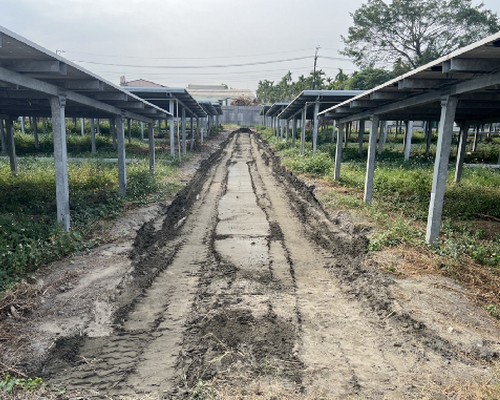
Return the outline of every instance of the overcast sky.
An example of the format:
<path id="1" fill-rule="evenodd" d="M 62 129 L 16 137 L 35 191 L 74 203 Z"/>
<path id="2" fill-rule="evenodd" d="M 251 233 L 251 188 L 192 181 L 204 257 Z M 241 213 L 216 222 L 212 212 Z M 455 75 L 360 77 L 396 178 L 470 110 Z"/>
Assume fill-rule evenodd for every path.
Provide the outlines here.
<path id="1" fill-rule="evenodd" d="M 225 83 L 234 88 L 256 89 L 259 79 L 279 80 L 289 69 L 295 78 L 312 70 L 315 47 L 320 46 L 318 64 L 329 76 L 335 76 L 339 68 L 351 73 L 355 66 L 337 52 L 343 47 L 341 37 L 352 23 L 351 14 L 367 0 L 105 0 L 0 0 L 0 24 L 52 51 L 64 51 L 61 55 L 117 84 L 121 75 L 125 75 L 127 80 L 142 78 L 170 86 L 185 87 L 189 84 L 216 84 Z M 485 7 L 500 15 L 500 0 L 484 0 Z M 230 65 L 252 63 L 257 65 L 235 66 Z M 283 62 L 274 61 L 296 59 Z"/>

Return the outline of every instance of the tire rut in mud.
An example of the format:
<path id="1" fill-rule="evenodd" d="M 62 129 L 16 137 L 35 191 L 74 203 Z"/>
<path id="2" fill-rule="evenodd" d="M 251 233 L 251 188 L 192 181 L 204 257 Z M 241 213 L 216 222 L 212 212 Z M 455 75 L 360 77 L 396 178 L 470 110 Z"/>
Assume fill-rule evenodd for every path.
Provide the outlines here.
<path id="1" fill-rule="evenodd" d="M 240 131 L 229 140 L 225 148 L 211 158 L 174 202 L 162 222 L 155 221 L 145 226 L 133 252 L 134 268 L 130 281 L 124 283 L 118 302 L 114 333 L 109 337 L 76 337 L 58 341 L 43 371 L 55 385 L 83 388 L 90 385 L 106 394 L 150 393 L 180 399 L 191 398 L 200 381 L 241 391 L 235 393 L 257 393 L 278 385 L 286 392 L 318 398 L 346 398 L 353 395 L 368 398 L 419 398 L 421 376 L 441 375 L 444 382 L 457 371 L 473 374 L 479 370 L 474 355 L 456 347 L 401 310 L 396 310 L 390 289 L 394 280 L 364 265 L 368 242 L 361 229 L 351 224 L 348 218 L 331 218 L 323 209 L 309 187 L 281 167 L 279 160 L 265 144 L 251 132 Z"/>
<path id="2" fill-rule="evenodd" d="M 203 266 L 198 295 L 194 304 L 179 364 L 183 379 L 178 382 L 179 389 L 176 394 L 180 397 L 189 397 L 192 390 L 201 381 L 215 380 L 228 383 L 237 380 L 240 384 L 265 385 L 268 380 L 279 378 L 285 386 L 295 388 L 301 385 L 303 365 L 298 356 L 298 342 L 300 334 L 300 318 L 296 312 L 293 279 L 284 251 L 272 250 L 278 241 L 280 246 L 282 239 L 276 236 L 281 228 L 271 225 L 257 198 L 250 166 L 253 160 L 248 146 L 249 134 L 240 131 L 229 163 L 223 194 L 219 200 L 217 224 L 213 228 L 210 253 L 213 260 Z M 278 256 L 273 251 L 282 257 L 279 261 L 274 259 Z"/>
<path id="3" fill-rule="evenodd" d="M 392 324 L 395 328 L 404 332 L 411 337 L 418 337 L 424 346 L 440 354 L 447 359 L 458 359 L 466 363 L 470 361 L 481 360 L 489 361 L 500 358 L 500 354 L 479 349 L 460 348 L 430 330 L 421 322 L 410 316 L 407 312 L 394 309 L 394 303 L 389 288 L 395 282 L 392 278 L 367 267 L 364 262 L 364 257 L 368 249 L 368 242 L 362 228 L 353 225 L 349 218 L 342 218 L 332 219 L 316 198 L 311 188 L 282 166 L 279 159 L 265 142 L 258 138 L 257 143 L 266 164 L 273 170 L 276 177 L 281 182 L 291 200 L 291 204 L 297 216 L 301 220 L 309 238 L 335 256 L 335 261 L 328 266 L 334 275 L 341 280 L 343 290 L 353 298 L 364 303 L 387 324 Z"/>
<path id="4" fill-rule="evenodd" d="M 219 196 L 217 185 L 210 185 L 220 169 L 220 160 L 227 156 L 225 149 L 232 138 L 233 134 L 220 148 L 201 164 L 191 182 L 176 197 L 161 220 L 152 221 L 144 225 L 138 234 L 131 256 L 134 268 L 127 280 L 122 283 L 120 294 L 116 300 L 117 310 L 114 315 L 114 331 L 111 336 L 101 337 L 77 336 L 58 340 L 44 363 L 39 369 L 38 374 L 46 379 L 52 386 L 72 390 L 95 390 L 104 394 L 170 391 L 172 374 L 182 339 L 184 320 L 190 310 L 189 295 L 194 296 L 197 286 L 197 268 L 207 257 L 206 251 L 207 231 L 212 225 L 211 215 L 215 212 L 213 203 Z M 163 367 L 165 375 L 154 373 L 154 369 Z M 143 380 L 143 375 L 149 375 L 149 379 Z"/>

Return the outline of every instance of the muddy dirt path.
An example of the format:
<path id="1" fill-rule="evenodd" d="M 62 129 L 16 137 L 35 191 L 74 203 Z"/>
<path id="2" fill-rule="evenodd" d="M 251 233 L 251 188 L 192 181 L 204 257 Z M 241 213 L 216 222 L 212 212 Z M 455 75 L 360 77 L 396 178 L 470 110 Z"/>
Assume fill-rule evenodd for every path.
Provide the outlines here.
<path id="1" fill-rule="evenodd" d="M 100 334 L 68 337 L 57 342 L 40 371 L 52 386 L 72 390 L 92 390 L 108 395 L 146 394 L 167 398 L 188 398 L 204 390 L 216 390 L 242 395 L 270 392 L 303 398 L 347 398 L 382 399 L 421 398 L 428 384 L 446 384 L 458 378 L 469 379 L 489 374 L 490 360 L 498 356 L 499 335 L 482 320 L 475 321 L 477 325 L 462 329 L 460 341 L 454 341 L 436 327 L 425 324 L 407 312 L 400 283 L 363 266 L 368 240 L 347 220 L 329 218 L 306 187 L 293 177 L 282 173 L 272 155 L 255 136 L 241 131 L 233 136 L 223 150 L 212 157 L 191 184 L 171 206 L 163 220 L 145 225 L 138 235 L 133 252 L 134 269 L 130 279 L 122 284 L 115 306 L 116 311 L 111 330 Z M 405 290 L 419 291 L 419 286 L 406 284 Z M 437 315 L 428 312 L 433 321 Z"/>

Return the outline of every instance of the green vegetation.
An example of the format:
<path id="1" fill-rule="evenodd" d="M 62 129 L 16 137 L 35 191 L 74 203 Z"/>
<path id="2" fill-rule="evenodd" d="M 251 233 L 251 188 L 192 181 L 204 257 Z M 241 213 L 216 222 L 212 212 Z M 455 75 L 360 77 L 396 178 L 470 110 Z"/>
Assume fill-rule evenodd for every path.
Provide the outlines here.
<path id="1" fill-rule="evenodd" d="M 277 102 L 291 101 L 304 90 L 309 90 L 313 87 L 319 90 L 364 90 L 372 88 L 387 81 L 396 76 L 393 72 L 377 68 L 366 68 L 362 70 L 353 72 L 351 75 L 344 73 L 341 68 L 334 78 L 326 76 L 325 72 L 320 69 L 314 73 L 312 72 L 308 75 L 301 75 L 294 81 L 292 77 L 292 73 L 289 71 L 277 82 L 266 80 L 259 81 L 257 91 L 257 97 L 260 102 L 266 104 L 271 104 Z"/>
<path id="2" fill-rule="evenodd" d="M 20 392 L 24 391 L 29 392 L 35 392 L 39 390 L 43 384 L 43 380 L 40 378 L 19 378 L 6 374 L 0 381 L 0 391 L 5 393 L 14 395 L 16 392 Z"/>
<path id="3" fill-rule="evenodd" d="M 370 249 L 374 251 L 405 244 L 428 248 L 424 241 L 425 227 L 432 183 L 433 161 L 426 159 L 423 134 L 415 134 L 411 161 L 403 162 L 401 137 L 395 140 L 392 134 L 382 156 L 378 157 L 374 185 L 374 200 L 371 207 L 366 207 L 362 201 L 366 164 L 365 157 L 359 158 L 356 132 L 351 136 L 351 142 L 344 151 L 340 183 L 332 180 L 334 145 L 326 142 L 321 143 L 317 154 L 313 155 L 308 141 L 305 155 L 301 156 L 298 146 L 293 148 L 290 142 L 274 137 L 268 129 L 262 135 L 271 145 L 281 158 L 284 166 L 293 172 L 324 180 L 328 184 L 345 190 L 330 191 L 323 195 L 328 207 L 335 209 L 359 209 L 380 228 L 371 238 Z M 491 268 L 493 272 L 500 273 L 500 235 L 497 231 L 490 234 L 475 224 L 479 217 L 495 219 L 500 218 L 500 171 L 465 168 L 461 184 L 453 183 L 453 171 L 450 167 L 450 175 L 444 204 L 442 233 L 439 245 L 431 249 L 436 253 L 460 262 L 467 256 L 477 263 Z M 478 151 L 469 157 L 497 163 L 500 141 L 498 137 L 479 147 Z M 364 149 L 366 155 L 366 143 Z"/>
<path id="4" fill-rule="evenodd" d="M 474 5 L 471 0 L 455 0 L 451 1 L 433 0 L 421 0 L 417 1 L 397 0 L 390 2 L 379 0 L 370 0 L 352 14 L 353 23 L 345 37 L 341 37 L 346 47 L 340 52 L 349 58 L 361 69 L 348 75 L 340 68 L 336 76 L 328 77 L 322 69 L 298 76 L 296 80 L 292 79 L 292 74 L 289 70 L 280 80 L 272 81 L 265 79 L 258 82 L 257 97 L 262 104 L 291 101 L 304 90 L 316 89 L 339 90 L 365 90 L 373 88 L 422 65 L 497 32 L 500 28 L 500 20 L 494 12 L 485 8 L 484 4 Z M 320 50 L 318 57 L 321 65 L 322 52 L 329 49 Z"/>
<path id="5" fill-rule="evenodd" d="M 91 139 L 89 135 L 84 136 L 76 135 L 68 135 L 67 140 L 67 146 L 68 154 L 73 157 L 96 157 L 100 158 L 107 157 L 116 158 L 117 154 L 111 138 L 106 136 L 96 136 L 96 147 L 99 154 L 91 155 Z M 16 154 L 19 156 L 42 155 L 49 155 L 53 154 L 53 138 L 51 134 L 45 134 L 39 135 L 39 147 L 35 146 L 34 135 L 17 133 L 15 137 Z M 133 139 L 130 143 L 126 142 L 127 157 L 145 157 L 148 153 L 148 147 L 141 141 L 137 139 Z"/>
<path id="6" fill-rule="evenodd" d="M 96 157 L 110 156 L 116 157 L 110 137 L 98 137 L 98 154 L 94 158 L 69 162 L 70 205 L 72 230 L 69 234 L 64 233 L 56 222 L 55 183 L 55 174 L 53 160 L 49 158 L 24 157 L 19 159 L 19 172 L 15 175 L 11 174 L 7 159 L 0 160 L 0 240 L 0 292 L 19 279 L 34 271 L 39 267 L 63 256 L 95 246 L 100 239 L 91 239 L 94 225 L 97 221 L 119 215 L 125 207 L 138 206 L 167 198 L 177 191 L 180 186 L 172 177 L 178 164 L 170 162 L 164 152 L 157 151 L 157 162 L 154 177 L 149 173 L 148 145 L 135 139 L 127 148 L 127 156 L 132 155 L 133 162 L 127 165 L 128 188 L 126 201 L 118 196 L 118 176 L 116 163 L 103 161 Z M 68 135 L 68 149 L 70 157 L 89 156 L 90 143 L 88 137 Z M 34 140 L 32 135 L 15 134 L 18 154 L 30 154 L 34 149 Z M 52 152 L 52 138 L 48 135 L 42 135 L 40 143 L 39 153 L 46 155 Z"/>
<path id="7" fill-rule="evenodd" d="M 471 0 L 455 0 L 451 1 L 433 0 L 406 1 L 394 0 L 390 3 L 380 0 L 370 0 L 353 13 L 353 25 L 349 29 L 347 37 L 342 37 L 345 47 L 342 53 L 352 59 L 354 63 L 361 67 L 393 67 L 401 72 L 418 67 L 494 33 L 500 29 L 500 25 L 497 15 L 484 7 L 483 2 L 476 7 Z M 388 60 L 395 65 L 388 64 Z"/>

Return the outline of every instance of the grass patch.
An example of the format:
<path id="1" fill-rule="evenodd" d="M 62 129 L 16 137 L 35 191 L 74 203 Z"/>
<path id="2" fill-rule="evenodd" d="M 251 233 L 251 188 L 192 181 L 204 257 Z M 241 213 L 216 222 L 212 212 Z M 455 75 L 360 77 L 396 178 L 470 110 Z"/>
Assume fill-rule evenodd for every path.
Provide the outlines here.
<path id="1" fill-rule="evenodd" d="M 84 136 L 72 134 L 67 135 L 67 147 L 68 155 L 72 157 L 101 157 L 117 158 L 117 151 L 113 144 L 112 138 L 108 136 L 96 136 L 96 147 L 98 154 L 91 154 L 91 137 L 88 135 Z M 15 137 L 16 154 L 21 157 L 26 156 L 45 156 L 53 154 L 53 138 L 52 134 L 40 134 L 38 147 L 35 146 L 35 140 L 33 135 L 16 132 Z M 133 138 L 130 143 L 125 139 L 126 153 L 128 158 L 133 157 L 146 157 L 148 154 L 148 143 L 137 138 Z"/>
<path id="2" fill-rule="evenodd" d="M 134 207 L 165 199 L 173 195 L 181 186 L 173 177 L 176 166 L 165 162 L 157 162 L 155 176 L 150 175 L 148 159 L 138 160 L 127 166 L 128 194 L 126 201 L 120 198 L 118 192 L 118 176 L 116 164 L 93 160 L 69 164 L 70 207 L 72 228 L 70 233 L 64 233 L 56 222 L 55 175 L 53 161 L 49 159 L 27 158 L 19 160 L 19 172 L 15 175 L 11 174 L 9 165 L 0 162 L 0 208 L 0 292 L 41 266 L 71 253 L 95 246 L 97 241 L 91 239 L 93 226 L 99 220 L 117 216 L 127 207 Z"/>
<path id="3" fill-rule="evenodd" d="M 491 287 L 494 294 L 488 298 L 498 300 L 498 287 L 500 276 L 500 230 L 487 227 L 479 227 L 482 220 L 489 219 L 497 222 L 500 218 L 500 171 L 480 168 L 465 168 L 461 184 L 453 183 L 453 169 L 450 170 L 444 204 L 442 229 L 439 244 L 435 246 L 428 246 L 425 242 L 426 222 L 432 185 L 433 161 L 426 158 L 423 135 L 416 134 L 410 162 L 404 162 L 401 143 L 390 141 L 382 156 L 378 155 L 374 183 L 374 197 L 372 206 L 368 207 L 362 202 L 366 165 L 366 152 L 359 158 L 357 138 L 355 133 L 344 152 L 340 183 L 332 179 L 335 145 L 327 142 L 319 143 L 317 155 L 312 155 L 310 148 L 310 143 L 306 143 L 306 153 L 301 157 L 298 146 L 293 147 L 290 142 L 274 137 L 269 129 L 260 134 L 271 146 L 287 169 L 319 182 L 318 186 L 327 187 L 318 194 L 329 210 L 347 210 L 357 212 L 377 226 L 370 238 L 370 251 L 376 251 L 403 246 L 410 246 L 426 253 L 432 252 L 439 260 L 445 274 L 472 284 L 474 279 L 470 271 L 478 272 L 480 268 L 492 277 Z M 481 143 L 479 158 L 485 160 L 498 159 L 497 139 L 493 139 L 491 144 Z"/>

